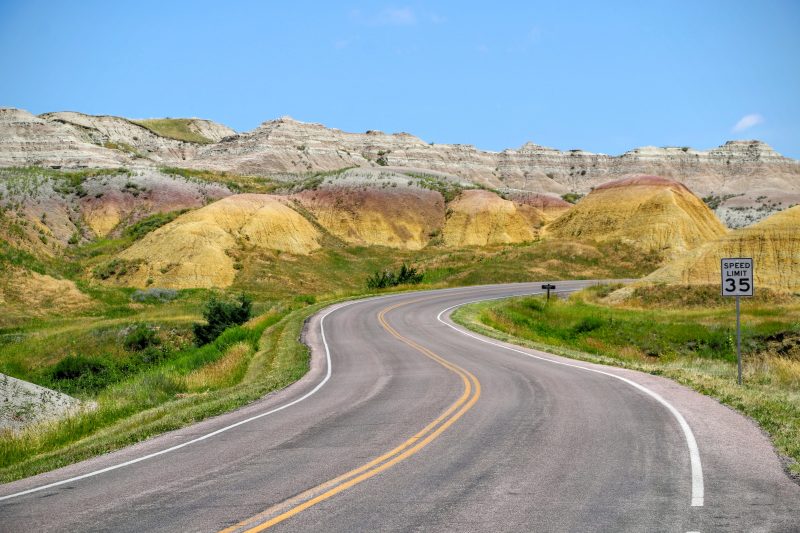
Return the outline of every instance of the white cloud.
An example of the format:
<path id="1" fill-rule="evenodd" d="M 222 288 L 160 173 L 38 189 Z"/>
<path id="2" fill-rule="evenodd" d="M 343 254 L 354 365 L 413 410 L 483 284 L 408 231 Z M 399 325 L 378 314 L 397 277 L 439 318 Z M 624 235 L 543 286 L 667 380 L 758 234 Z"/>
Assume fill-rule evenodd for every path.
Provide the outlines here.
<path id="1" fill-rule="evenodd" d="M 416 17 L 413 11 L 407 7 L 402 8 L 386 8 L 379 16 L 379 20 L 382 20 L 384 23 L 394 25 L 412 25 L 416 23 Z"/>
<path id="2" fill-rule="evenodd" d="M 733 128 L 732 131 L 734 133 L 740 133 L 753 127 L 760 124 L 764 123 L 765 119 L 761 114 L 755 113 L 746 115 L 739 120 Z"/>
<path id="3" fill-rule="evenodd" d="M 417 17 L 414 11 L 408 7 L 402 7 L 398 8 L 390 7 L 382 10 L 376 13 L 366 14 L 357 9 L 351 10 L 350 17 L 358 23 L 370 26 L 411 26 L 417 24 Z"/>

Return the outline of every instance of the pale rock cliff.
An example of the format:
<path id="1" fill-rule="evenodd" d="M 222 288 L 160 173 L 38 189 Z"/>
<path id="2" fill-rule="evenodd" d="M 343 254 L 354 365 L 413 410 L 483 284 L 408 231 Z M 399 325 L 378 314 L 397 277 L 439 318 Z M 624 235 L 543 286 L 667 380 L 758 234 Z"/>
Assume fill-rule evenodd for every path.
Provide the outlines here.
<path id="1" fill-rule="evenodd" d="M 800 162 L 780 155 L 761 141 L 730 141 L 718 148 L 702 151 L 686 147 L 642 147 L 615 157 L 578 150 L 563 151 L 528 143 L 519 148 L 495 152 L 480 150 L 470 145 L 428 143 L 408 133 L 387 134 L 379 131 L 351 133 L 285 117 L 268 121 L 252 131 L 239 134 L 222 125 L 198 119 L 185 119 L 188 129 L 216 142 L 205 144 L 180 141 L 159 135 L 124 118 L 85 115 L 71 112 L 51 113 L 36 117 L 21 110 L 0 109 L 0 167 L 34 165 L 69 167 L 150 166 L 172 166 L 268 176 L 338 170 L 346 167 L 405 168 L 456 176 L 488 187 L 560 195 L 568 192 L 587 193 L 604 182 L 640 174 L 655 174 L 679 181 L 700 196 L 717 196 L 716 211 L 731 227 L 752 223 L 776 210 L 788 208 L 800 196 Z"/>
<path id="2" fill-rule="evenodd" d="M 44 166 L 77 168 L 82 167 L 108 168 L 125 166 L 134 163 L 131 155 L 115 150 L 108 149 L 95 143 L 91 135 L 72 125 L 37 117 L 25 111 L 11 108 L 0 108 L 0 167 Z"/>

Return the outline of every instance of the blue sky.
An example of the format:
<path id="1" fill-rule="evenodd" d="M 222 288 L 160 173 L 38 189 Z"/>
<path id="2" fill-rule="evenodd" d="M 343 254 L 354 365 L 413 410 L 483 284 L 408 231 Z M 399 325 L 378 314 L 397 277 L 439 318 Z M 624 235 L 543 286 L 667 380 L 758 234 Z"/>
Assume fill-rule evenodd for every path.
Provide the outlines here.
<path id="1" fill-rule="evenodd" d="M 350 131 L 407 131 L 431 142 L 471 144 L 496 151 L 530 141 L 562 149 L 580 148 L 614 155 L 642 145 L 714 147 L 730 139 L 759 138 L 790 157 L 800 158 L 800 1 L 587 2 L 320 2 L 234 1 L 226 2 L 74 1 L 0 0 L 0 106 L 20 107 L 36 113 L 63 109 L 131 117 L 196 116 L 217 120 L 243 132 L 281 114 Z"/>

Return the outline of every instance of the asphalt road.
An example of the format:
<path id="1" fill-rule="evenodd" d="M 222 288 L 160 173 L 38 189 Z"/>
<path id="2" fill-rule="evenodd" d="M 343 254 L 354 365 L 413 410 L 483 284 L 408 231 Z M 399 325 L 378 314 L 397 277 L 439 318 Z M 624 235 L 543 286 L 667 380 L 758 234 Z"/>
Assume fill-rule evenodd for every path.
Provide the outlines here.
<path id="1" fill-rule="evenodd" d="M 573 361 L 467 334 L 450 324 L 447 309 L 465 302 L 541 291 L 540 283 L 490 286 L 406 294 L 337 305 L 309 321 L 306 336 L 314 351 L 311 371 L 298 383 L 241 409 L 112 453 L 46 474 L 0 486 L 0 531 L 215 531 L 222 530 L 343 531 L 800 531 L 800 488 L 787 477 L 767 439 L 752 422 L 712 400 L 660 377 Z M 584 282 L 558 282 L 560 291 L 580 287 Z"/>

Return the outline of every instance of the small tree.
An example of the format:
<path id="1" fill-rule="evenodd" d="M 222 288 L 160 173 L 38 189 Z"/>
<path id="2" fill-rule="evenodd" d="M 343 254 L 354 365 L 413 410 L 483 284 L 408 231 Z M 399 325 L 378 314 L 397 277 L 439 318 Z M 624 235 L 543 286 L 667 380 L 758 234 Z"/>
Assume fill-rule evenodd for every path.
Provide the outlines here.
<path id="1" fill-rule="evenodd" d="M 424 273 L 419 271 L 414 267 L 410 267 L 403 263 L 401 267 L 397 276 L 397 285 L 402 284 L 417 284 L 421 282 L 424 276 Z"/>
<path id="2" fill-rule="evenodd" d="M 212 296 L 206 305 L 203 314 L 207 324 L 194 324 L 193 328 L 197 344 L 201 346 L 209 343 L 216 339 L 223 331 L 229 327 L 242 324 L 249 320 L 252 314 L 252 301 L 247 295 L 242 294 L 233 302 L 224 301 Z"/>
<path id="3" fill-rule="evenodd" d="M 424 272 L 419 271 L 414 267 L 409 267 L 404 262 L 397 273 L 390 270 L 377 271 L 367 278 L 367 287 L 370 289 L 379 289 L 397 286 L 403 284 L 417 284 L 421 282 L 424 276 Z"/>

